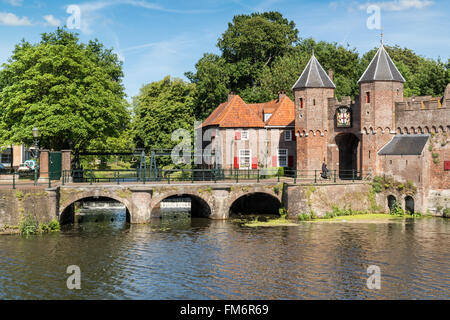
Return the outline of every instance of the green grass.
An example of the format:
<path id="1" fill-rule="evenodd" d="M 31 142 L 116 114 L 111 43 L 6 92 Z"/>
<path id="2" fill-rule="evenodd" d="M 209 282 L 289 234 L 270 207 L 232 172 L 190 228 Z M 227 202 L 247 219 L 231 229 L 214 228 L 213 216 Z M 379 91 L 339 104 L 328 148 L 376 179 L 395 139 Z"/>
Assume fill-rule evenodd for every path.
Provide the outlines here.
<path id="1" fill-rule="evenodd" d="M 413 218 L 417 219 L 417 216 L 408 215 L 400 216 L 392 215 L 388 214 L 378 213 L 369 214 L 365 213 L 366 214 L 360 214 L 345 216 L 340 216 L 332 218 L 319 218 L 298 220 L 298 221 L 289 219 L 285 216 L 278 218 L 273 218 L 266 221 L 258 221 L 258 218 L 253 218 L 253 220 L 243 219 L 235 219 L 232 221 L 241 223 L 247 227 L 268 227 L 291 226 L 298 226 L 302 221 L 311 222 L 355 222 L 368 222 L 377 221 L 381 222 L 383 221 L 387 222 L 392 221 L 401 221 L 407 218 Z"/>
<path id="2" fill-rule="evenodd" d="M 254 220 L 244 223 L 244 226 L 249 227 L 267 227 L 288 226 L 297 226 L 298 224 L 290 220 L 285 217 L 279 217 L 281 218 L 270 219 L 267 221 L 262 221 Z"/>

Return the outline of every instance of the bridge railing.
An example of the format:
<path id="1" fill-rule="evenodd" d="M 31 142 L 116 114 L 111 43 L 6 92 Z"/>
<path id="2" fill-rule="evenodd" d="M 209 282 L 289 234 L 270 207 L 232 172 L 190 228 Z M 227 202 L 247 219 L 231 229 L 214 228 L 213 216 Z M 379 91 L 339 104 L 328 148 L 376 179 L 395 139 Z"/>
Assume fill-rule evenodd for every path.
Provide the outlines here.
<path id="1" fill-rule="evenodd" d="M 338 181 L 355 182 L 361 180 L 367 180 L 371 178 L 370 174 L 355 170 L 335 170 L 329 171 L 325 174 L 320 170 L 307 170 L 279 169 L 276 168 L 272 169 L 175 169 L 159 170 L 153 173 L 150 169 L 120 170 L 67 170 L 63 171 L 61 181 L 63 185 L 67 183 L 86 183 L 90 184 L 101 183 L 112 183 L 116 184 L 129 183 L 168 183 L 166 184 L 185 182 L 191 183 L 206 182 L 226 182 L 237 183 L 247 181 L 251 181 L 257 183 L 265 181 L 272 181 L 294 183 L 337 183 Z"/>
<path id="2" fill-rule="evenodd" d="M 59 180 L 52 180 L 56 172 L 44 172 L 37 170 L 30 171 L 24 172 L 16 172 L 12 170 L 9 170 L 5 172 L 0 172 L 0 188 L 10 188 L 14 189 L 21 188 L 25 188 L 40 187 L 51 188 L 54 184 L 59 182 Z"/>

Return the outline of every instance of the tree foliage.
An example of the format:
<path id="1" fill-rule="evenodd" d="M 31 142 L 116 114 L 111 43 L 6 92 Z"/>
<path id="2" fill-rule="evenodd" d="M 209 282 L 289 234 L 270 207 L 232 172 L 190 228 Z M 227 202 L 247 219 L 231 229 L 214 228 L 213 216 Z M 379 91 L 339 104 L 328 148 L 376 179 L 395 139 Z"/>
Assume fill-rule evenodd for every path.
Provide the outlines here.
<path id="1" fill-rule="evenodd" d="M 126 126 L 130 118 L 127 112 L 124 89 L 122 83 L 122 65 L 115 54 L 96 40 L 86 44 L 80 43 L 78 35 L 59 28 L 55 32 L 43 34 L 40 42 L 35 44 L 23 41 L 16 46 L 12 56 L 0 72 L 0 138 L 3 144 L 32 144 L 33 138 L 31 133 L 34 126 L 38 127 L 41 133 L 40 147 L 58 150 L 71 147 L 75 150 L 87 149 L 93 139 L 105 140 L 109 137 L 117 137 Z"/>
<path id="2" fill-rule="evenodd" d="M 187 83 L 180 79 L 171 79 L 169 76 L 160 81 L 148 84 L 142 87 L 139 95 L 134 98 L 134 128 L 137 147 L 145 148 L 148 152 L 151 149 L 171 149 L 181 142 L 179 141 L 172 141 L 172 133 L 178 129 L 186 129 L 193 136 L 194 121 L 193 98 L 195 90 L 195 84 Z"/>

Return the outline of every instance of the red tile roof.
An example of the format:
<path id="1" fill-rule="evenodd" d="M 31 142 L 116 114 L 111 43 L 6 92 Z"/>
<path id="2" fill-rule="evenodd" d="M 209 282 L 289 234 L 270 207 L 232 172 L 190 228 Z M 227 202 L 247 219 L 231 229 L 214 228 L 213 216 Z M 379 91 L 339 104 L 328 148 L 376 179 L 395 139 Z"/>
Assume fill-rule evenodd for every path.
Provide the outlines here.
<path id="1" fill-rule="evenodd" d="M 212 126 L 227 127 L 231 128 L 235 127 L 239 128 L 248 127 L 258 127 L 262 128 L 266 126 L 290 126 L 294 125 L 295 117 L 294 103 L 286 96 L 282 97 L 281 100 L 276 99 L 265 103 L 247 104 L 236 94 L 232 99 L 219 105 L 203 123 L 202 127 Z M 264 113 L 268 114 L 269 113 L 273 115 L 264 123 Z"/>

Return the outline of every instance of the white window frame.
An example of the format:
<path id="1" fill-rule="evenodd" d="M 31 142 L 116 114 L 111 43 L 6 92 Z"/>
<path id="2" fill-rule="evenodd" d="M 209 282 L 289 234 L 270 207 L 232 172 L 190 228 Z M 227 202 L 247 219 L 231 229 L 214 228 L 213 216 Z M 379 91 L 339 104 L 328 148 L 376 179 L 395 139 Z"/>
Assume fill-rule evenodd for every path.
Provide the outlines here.
<path id="1" fill-rule="evenodd" d="M 278 167 L 288 167 L 288 160 L 289 154 L 288 149 L 278 149 L 277 156 L 278 163 Z M 285 156 L 285 161 L 284 165 L 282 164 L 281 159 L 281 158 Z M 285 152 L 285 155 L 280 155 L 280 152 Z"/>
<path id="2" fill-rule="evenodd" d="M 241 130 L 241 140 L 244 141 L 248 141 L 249 139 L 249 131 L 247 130 Z"/>
<path id="3" fill-rule="evenodd" d="M 246 170 L 251 169 L 252 163 L 252 153 L 251 149 L 240 149 L 239 152 L 239 169 L 242 170 Z M 244 158 L 248 158 L 248 166 L 245 166 L 245 164 L 242 160 L 246 159 Z M 247 153 L 248 151 L 248 155 L 243 154 L 246 153 Z"/>
<path id="4" fill-rule="evenodd" d="M 284 132 L 284 137 L 285 141 L 292 141 L 292 131 L 290 130 L 288 130 Z M 289 135 L 289 140 L 288 137 L 288 133 Z"/>

